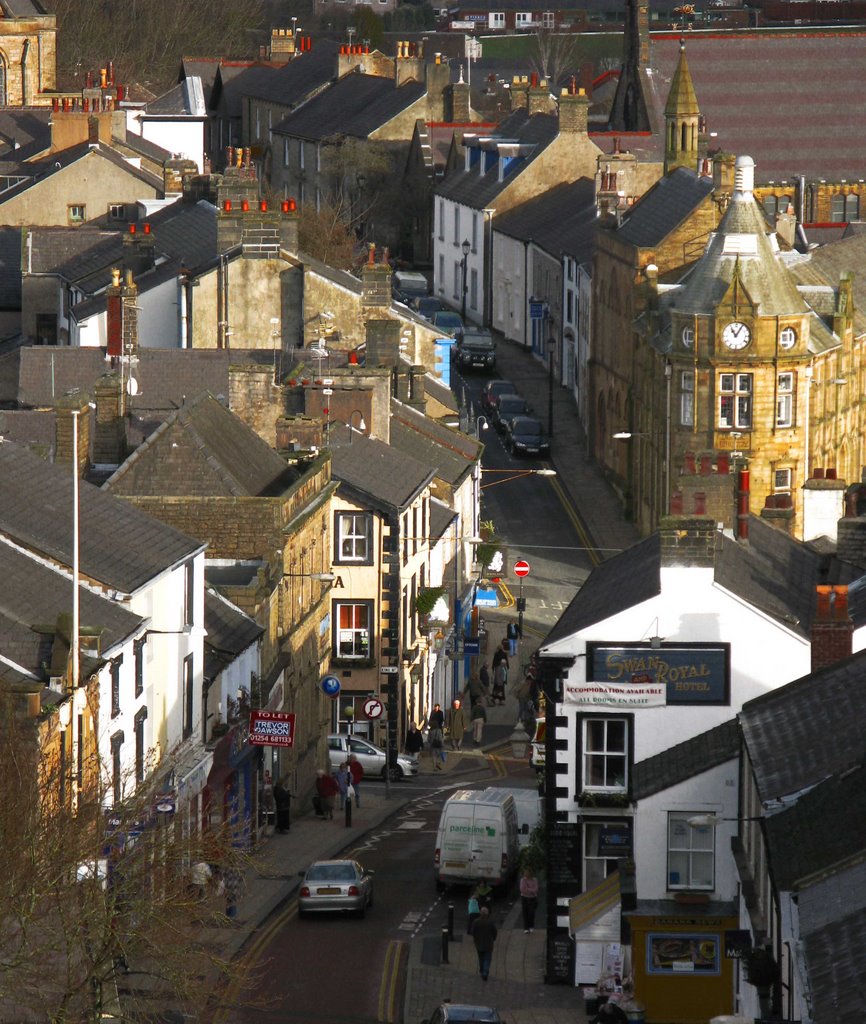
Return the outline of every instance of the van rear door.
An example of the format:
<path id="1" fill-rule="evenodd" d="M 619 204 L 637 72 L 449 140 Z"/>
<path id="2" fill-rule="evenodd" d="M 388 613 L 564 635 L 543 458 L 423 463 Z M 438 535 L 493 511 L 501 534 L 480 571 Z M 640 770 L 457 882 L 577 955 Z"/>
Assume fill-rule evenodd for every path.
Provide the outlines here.
<path id="1" fill-rule="evenodd" d="M 473 828 L 473 806 L 455 801 L 447 810 L 442 830 L 440 858 L 440 872 L 445 875 L 469 876 L 471 867 Z"/>
<path id="2" fill-rule="evenodd" d="M 472 857 L 470 874 L 473 879 L 484 879 L 495 881 L 500 878 L 502 869 L 502 855 L 504 838 L 501 833 L 502 815 L 499 807 L 480 804 L 475 806 L 475 810 L 471 848 Z"/>

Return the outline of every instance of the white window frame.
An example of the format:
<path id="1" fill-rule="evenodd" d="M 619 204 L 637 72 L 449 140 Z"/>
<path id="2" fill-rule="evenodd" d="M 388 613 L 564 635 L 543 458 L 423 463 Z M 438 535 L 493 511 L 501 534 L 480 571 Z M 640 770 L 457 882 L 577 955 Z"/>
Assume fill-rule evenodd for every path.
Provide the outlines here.
<path id="1" fill-rule="evenodd" d="M 688 822 L 699 813 L 694 811 L 668 811 L 666 883 L 668 890 L 714 891 L 715 886 L 715 825 L 693 825 Z M 675 863 L 678 879 L 673 880 Z M 697 864 L 704 864 L 703 870 L 699 871 Z"/>
<path id="2" fill-rule="evenodd" d="M 455 204 L 453 214 L 453 245 L 460 245 L 459 235 L 460 235 L 460 207 Z"/>
<path id="3" fill-rule="evenodd" d="M 471 308 L 477 310 L 478 308 L 478 295 L 479 291 L 478 286 L 478 272 L 476 268 L 470 268 L 469 295 L 469 304 Z"/>
<path id="4" fill-rule="evenodd" d="M 793 426 L 794 418 L 794 406 L 795 388 L 793 371 L 778 372 L 777 379 L 776 420 L 776 427 L 784 428 Z"/>
<path id="5" fill-rule="evenodd" d="M 462 261 L 454 261 L 454 277 L 453 298 L 459 302 L 461 298 L 460 291 L 462 284 Z"/>
<path id="6" fill-rule="evenodd" d="M 583 852 L 581 868 L 582 873 L 583 891 L 585 892 L 599 884 L 619 867 L 617 858 L 601 855 L 597 852 L 593 852 L 593 848 L 597 849 L 603 828 L 622 827 L 622 821 L 601 821 L 594 818 L 584 822 L 583 831 Z M 603 874 L 599 875 L 597 871 L 589 872 L 589 865 L 603 864 Z"/>
<path id="7" fill-rule="evenodd" d="M 439 254 L 439 261 L 438 290 L 443 296 L 445 292 L 445 258 L 444 254 Z"/>
<path id="8" fill-rule="evenodd" d="M 680 425 L 685 426 L 694 426 L 695 403 L 695 374 L 693 370 L 681 371 L 680 390 L 681 390 L 680 413 Z"/>
<path id="9" fill-rule="evenodd" d="M 305 172 L 305 144 L 303 140 L 299 140 L 299 168 L 301 172 Z"/>
<path id="10" fill-rule="evenodd" d="M 371 641 L 373 612 L 372 602 L 358 601 L 334 601 L 335 642 L 333 656 L 340 660 L 368 660 L 372 655 L 372 645 Z M 345 608 L 351 610 L 350 619 L 345 621 L 342 612 Z"/>
<path id="11" fill-rule="evenodd" d="M 630 723 L 627 718 L 621 716 L 585 717 L 582 723 L 582 787 L 584 791 L 622 793 L 627 792 L 629 779 L 629 737 Z M 598 764 L 602 765 L 604 782 L 590 782 L 598 774 L 595 770 Z M 615 744 L 615 736 L 610 734 L 621 730 L 622 734 L 621 748 Z M 593 733 L 603 732 L 601 745 L 597 745 Z M 608 781 L 613 774 L 615 781 Z M 617 766 L 622 768 L 621 772 L 616 771 Z"/>
<path id="12" fill-rule="evenodd" d="M 490 22 L 491 28 L 505 28 L 505 13 L 498 11 L 490 13 Z"/>
<path id="13" fill-rule="evenodd" d="M 439 199 L 439 240 L 444 242 L 445 234 L 445 204 L 443 199 Z"/>
<path id="14" fill-rule="evenodd" d="M 749 373 L 726 372 L 719 373 L 718 382 L 718 429 L 751 429 L 753 409 L 753 375 Z"/>
<path id="15" fill-rule="evenodd" d="M 283 164 L 284 168 L 289 166 L 289 162 L 290 146 L 288 138 L 284 138 L 283 147 Z"/>
<path id="16" fill-rule="evenodd" d="M 791 468 L 776 468 L 773 472 L 773 494 L 786 494 L 790 495 L 792 493 L 793 477 L 793 472 Z"/>
<path id="17" fill-rule="evenodd" d="M 369 513 L 361 512 L 338 511 L 336 527 L 337 537 L 335 560 L 338 564 L 349 563 L 358 563 L 369 564 L 371 560 L 372 536 L 372 518 Z"/>
<path id="18" fill-rule="evenodd" d="M 471 236 L 471 249 L 472 253 L 477 253 L 478 231 L 478 213 L 473 211 L 471 218 L 472 231 Z"/>

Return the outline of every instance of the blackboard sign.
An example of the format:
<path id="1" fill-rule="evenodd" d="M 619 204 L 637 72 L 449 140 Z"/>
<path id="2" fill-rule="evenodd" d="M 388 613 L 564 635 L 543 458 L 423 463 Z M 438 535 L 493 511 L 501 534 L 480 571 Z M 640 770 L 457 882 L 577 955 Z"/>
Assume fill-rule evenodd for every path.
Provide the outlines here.
<path id="1" fill-rule="evenodd" d="M 577 823 L 556 821 L 548 823 L 547 840 L 547 867 L 549 884 L 568 886 L 581 886 L 581 826 Z"/>
<path id="2" fill-rule="evenodd" d="M 546 979 L 548 983 L 572 983 L 573 977 L 573 965 L 572 958 L 574 946 L 572 940 L 566 935 L 554 935 L 548 937 L 547 950 L 547 974 Z"/>

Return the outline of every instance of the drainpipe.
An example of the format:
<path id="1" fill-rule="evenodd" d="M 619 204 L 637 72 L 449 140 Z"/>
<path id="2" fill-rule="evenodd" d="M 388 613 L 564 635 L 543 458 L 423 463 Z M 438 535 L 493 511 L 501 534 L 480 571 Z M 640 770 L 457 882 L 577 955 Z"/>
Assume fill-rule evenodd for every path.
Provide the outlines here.
<path id="1" fill-rule="evenodd" d="M 529 299 L 533 291 L 529 288 L 528 275 L 528 250 L 531 240 L 524 240 L 524 314 L 523 343 L 525 348 L 529 348 L 530 338 L 531 320 L 529 316 Z"/>
<path id="2" fill-rule="evenodd" d="M 27 69 L 26 65 L 29 52 L 30 43 L 29 39 L 25 39 L 22 47 L 21 62 L 22 90 L 22 106 L 28 106 L 27 89 Z"/>

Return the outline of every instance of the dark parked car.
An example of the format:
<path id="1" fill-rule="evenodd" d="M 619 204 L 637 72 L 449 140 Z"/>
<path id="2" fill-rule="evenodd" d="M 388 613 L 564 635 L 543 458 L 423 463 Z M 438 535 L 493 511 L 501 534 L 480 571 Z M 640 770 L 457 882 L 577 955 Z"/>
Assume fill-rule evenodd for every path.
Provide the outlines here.
<path id="1" fill-rule="evenodd" d="M 418 298 L 414 302 L 414 308 L 421 316 L 431 322 L 434 314 L 445 309 L 444 305 L 439 299 L 434 296 L 423 296 Z"/>
<path id="2" fill-rule="evenodd" d="M 464 327 L 463 321 L 460 314 L 452 310 L 441 310 L 433 313 L 431 320 L 434 326 L 443 330 L 443 331 L 459 340 L 462 335 Z"/>
<path id="3" fill-rule="evenodd" d="M 491 415 L 495 407 L 496 401 L 501 395 L 508 394 L 516 394 L 516 388 L 514 384 L 509 381 L 502 379 L 494 379 L 487 382 L 483 390 L 481 400 L 482 408 L 487 415 Z"/>
<path id="4" fill-rule="evenodd" d="M 490 331 L 472 328 L 464 328 L 457 352 L 457 362 L 460 367 L 466 369 L 472 368 L 492 371 L 495 367 L 495 360 L 496 356 L 494 340 Z"/>
<path id="5" fill-rule="evenodd" d="M 542 426 L 541 421 L 534 417 L 522 416 L 516 416 L 507 422 L 504 430 L 506 447 L 511 454 L 536 455 L 549 456 L 549 439 Z"/>
<path id="6" fill-rule="evenodd" d="M 507 395 L 501 395 L 497 402 L 491 418 L 494 425 L 499 432 L 503 434 L 507 421 L 516 416 L 527 416 L 531 414 L 532 410 L 524 399 L 517 395 Z"/>

